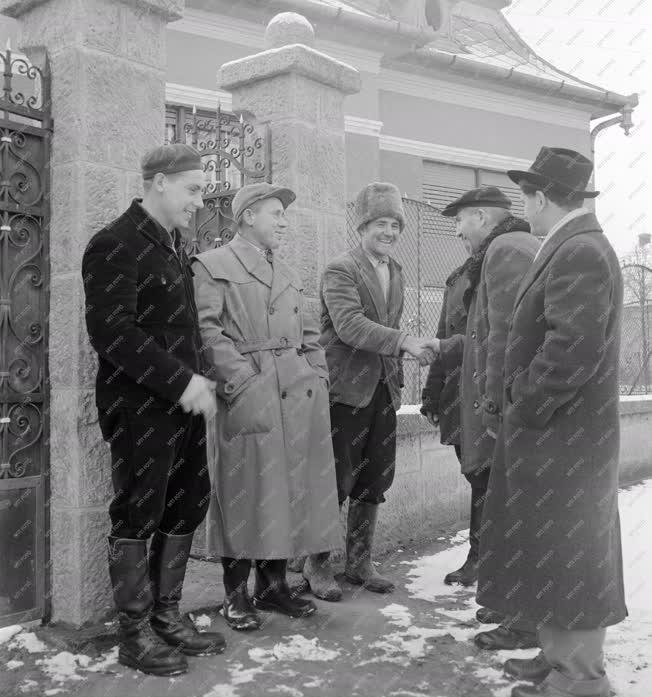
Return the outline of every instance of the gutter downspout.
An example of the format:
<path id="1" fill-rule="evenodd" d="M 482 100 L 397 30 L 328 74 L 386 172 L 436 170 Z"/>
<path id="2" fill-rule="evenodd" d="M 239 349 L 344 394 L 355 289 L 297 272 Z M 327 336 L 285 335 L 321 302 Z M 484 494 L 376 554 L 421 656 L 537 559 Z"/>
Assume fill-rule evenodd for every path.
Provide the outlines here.
<path id="1" fill-rule="evenodd" d="M 613 126 L 618 125 L 624 130 L 626 136 L 629 136 L 633 123 L 632 119 L 633 105 L 630 103 L 624 105 L 618 116 L 613 117 L 602 121 L 595 126 L 590 132 L 591 144 L 591 159 L 594 163 L 594 169 L 591 177 L 590 188 L 595 190 L 595 145 L 598 134 L 604 130 Z"/>
<path id="2" fill-rule="evenodd" d="M 403 24 L 397 20 L 378 18 L 355 12 L 342 7 L 321 4 L 312 0 L 262 0 L 264 4 L 272 8 L 288 11 L 293 11 L 304 14 L 310 19 L 322 20 L 332 25 L 342 23 L 354 30 L 374 33 L 386 39 L 391 34 L 409 44 L 413 46 L 423 46 L 434 41 L 439 38 L 439 34 L 433 30 L 427 30 Z M 261 0 L 257 0 L 254 4 L 259 5 Z"/>

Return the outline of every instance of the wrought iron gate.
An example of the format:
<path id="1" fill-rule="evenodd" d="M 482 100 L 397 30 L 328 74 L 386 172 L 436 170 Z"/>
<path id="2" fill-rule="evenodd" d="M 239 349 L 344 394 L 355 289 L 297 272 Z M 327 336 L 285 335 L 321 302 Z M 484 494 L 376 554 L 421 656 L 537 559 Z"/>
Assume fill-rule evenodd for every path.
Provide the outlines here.
<path id="1" fill-rule="evenodd" d="M 0 53 L 4 69 L 4 83 L 0 103 L 0 626 L 43 617 L 47 612 L 47 561 L 49 441 L 49 400 L 47 362 L 49 295 L 49 161 L 51 126 L 47 76 L 24 57 L 9 50 Z"/>
<path id="2" fill-rule="evenodd" d="M 269 126 L 256 126 L 254 114 L 246 112 L 234 113 L 223 111 L 218 101 L 215 112 L 201 112 L 181 106 L 168 106 L 166 114 L 166 142 L 186 142 L 200 151 L 208 181 L 203 196 L 205 208 L 197 213 L 186 240 L 188 254 L 194 254 L 224 244 L 232 239 L 235 229 L 230 203 L 238 189 L 246 184 L 262 181 L 271 181 L 271 166 Z"/>

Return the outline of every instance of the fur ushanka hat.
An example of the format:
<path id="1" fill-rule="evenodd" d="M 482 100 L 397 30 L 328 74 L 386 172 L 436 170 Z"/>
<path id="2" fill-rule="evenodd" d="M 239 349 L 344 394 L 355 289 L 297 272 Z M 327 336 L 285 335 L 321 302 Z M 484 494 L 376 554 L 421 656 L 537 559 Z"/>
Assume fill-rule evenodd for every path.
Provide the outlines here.
<path id="1" fill-rule="evenodd" d="M 355 203 L 356 228 L 358 232 L 362 226 L 378 218 L 385 217 L 390 217 L 399 221 L 401 232 L 405 225 L 405 218 L 401 195 L 395 184 L 374 182 L 369 184 L 360 191 Z"/>

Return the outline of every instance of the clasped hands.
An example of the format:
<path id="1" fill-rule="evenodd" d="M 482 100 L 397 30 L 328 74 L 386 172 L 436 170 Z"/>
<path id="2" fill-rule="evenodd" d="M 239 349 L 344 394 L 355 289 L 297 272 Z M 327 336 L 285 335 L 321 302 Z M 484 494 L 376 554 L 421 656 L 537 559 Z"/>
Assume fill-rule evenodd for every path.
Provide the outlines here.
<path id="1" fill-rule="evenodd" d="M 400 349 L 411 355 L 418 361 L 421 366 L 425 366 L 432 363 L 440 352 L 440 340 L 436 338 L 421 338 L 408 335 L 403 342 Z"/>

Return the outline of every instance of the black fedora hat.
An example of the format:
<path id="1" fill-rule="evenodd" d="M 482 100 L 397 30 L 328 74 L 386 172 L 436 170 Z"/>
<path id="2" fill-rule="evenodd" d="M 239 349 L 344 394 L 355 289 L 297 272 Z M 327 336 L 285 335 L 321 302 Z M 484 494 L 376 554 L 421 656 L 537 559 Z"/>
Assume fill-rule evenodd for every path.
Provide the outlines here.
<path id="1" fill-rule="evenodd" d="M 506 172 L 510 179 L 517 184 L 524 181 L 539 187 L 545 192 L 546 188 L 554 186 L 566 192 L 574 198 L 593 198 L 599 195 L 600 191 L 587 191 L 586 188 L 590 180 L 593 169 L 593 165 L 590 160 L 578 152 L 570 149 L 543 146 L 529 170 L 510 170 Z"/>

